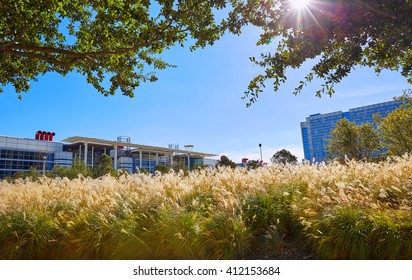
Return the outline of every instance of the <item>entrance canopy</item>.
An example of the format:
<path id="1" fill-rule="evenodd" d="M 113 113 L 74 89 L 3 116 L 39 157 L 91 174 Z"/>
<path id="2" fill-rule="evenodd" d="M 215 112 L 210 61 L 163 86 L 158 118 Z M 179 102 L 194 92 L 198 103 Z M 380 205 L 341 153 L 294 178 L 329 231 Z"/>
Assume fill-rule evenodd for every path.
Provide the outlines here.
<path id="1" fill-rule="evenodd" d="M 74 144 L 88 144 L 92 145 L 110 147 L 114 148 L 122 146 L 124 147 L 128 147 L 132 149 L 136 149 L 140 151 L 163 154 L 171 154 L 176 153 L 187 154 L 186 150 L 177 149 L 173 149 L 161 147 L 145 145 L 137 144 L 126 142 L 114 141 L 102 139 L 86 137 L 78 136 L 74 136 L 62 140 L 62 142 Z M 205 157 L 210 157 L 217 156 L 216 154 L 204 153 L 192 151 L 191 150 L 190 155 L 204 158 Z"/>

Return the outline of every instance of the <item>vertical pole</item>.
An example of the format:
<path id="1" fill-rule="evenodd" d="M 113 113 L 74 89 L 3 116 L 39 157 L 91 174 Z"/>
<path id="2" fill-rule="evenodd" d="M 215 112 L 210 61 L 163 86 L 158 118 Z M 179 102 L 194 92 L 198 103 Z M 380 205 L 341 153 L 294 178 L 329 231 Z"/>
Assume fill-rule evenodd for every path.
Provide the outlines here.
<path id="1" fill-rule="evenodd" d="M 94 167 L 94 146 L 92 146 L 92 150 L 91 161 L 91 167 Z"/>
<path id="2" fill-rule="evenodd" d="M 148 163 L 149 161 L 148 170 L 150 174 L 151 172 L 151 162 L 150 151 L 148 154 L 148 160 L 149 158 Z"/>
<path id="3" fill-rule="evenodd" d="M 86 168 L 87 166 L 87 160 L 88 148 L 88 144 L 86 141 L 85 144 L 84 143 L 85 146 L 84 157 L 84 161 Z"/>
<path id="4" fill-rule="evenodd" d="M 190 171 L 190 153 L 192 150 L 193 149 L 193 145 L 186 145 L 184 146 L 187 152 L 188 158 L 188 171 Z"/>
<path id="5" fill-rule="evenodd" d="M 116 144 L 114 147 L 114 169 L 117 170 L 117 150 L 118 148 Z"/>
<path id="6" fill-rule="evenodd" d="M 159 163 L 159 156 L 157 152 L 156 154 L 156 165 L 160 164 Z"/>
<path id="7" fill-rule="evenodd" d="M 82 147 L 80 143 L 79 146 L 79 157 L 78 161 L 80 164 L 81 161 Z"/>
<path id="8" fill-rule="evenodd" d="M 140 165 L 139 167 L 141 170 L 142 166 L 142 150 L 139 150 L 139 165 Z"/>
<path id="9" fill-rule="evenodd" d="M 261 149 L 262 145 L 263 144 L 259 144 L 260 152 L 260 156 L 261 162 L 263 162 L 262 155 L 262 147 Z"/>
<path id="10" fill-rule="evenodd" d="M 43 176 L 45 176 L 46 166 L 46 159 L 47 159 L 46 155 L 43 155 Z"/>

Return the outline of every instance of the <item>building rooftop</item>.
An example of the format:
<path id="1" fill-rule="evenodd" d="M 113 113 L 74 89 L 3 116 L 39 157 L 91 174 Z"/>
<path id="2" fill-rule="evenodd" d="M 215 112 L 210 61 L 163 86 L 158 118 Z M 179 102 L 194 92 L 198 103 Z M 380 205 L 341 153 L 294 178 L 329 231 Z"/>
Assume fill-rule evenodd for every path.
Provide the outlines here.
<path id="1" fill-rule="evenodd" d="M 76 144 L 81 143 L 93 144 L 112 147 L 121 146 L 133 148 L 144 151 L 148 152 L 159 153 L 180 153 L 185 154 L 188 152 L 185 150 L 177 149 L 173 149 L 162 147 L 145 145 L 126 142 L 117 141 L 109 140 L 94 138 L 79 136 L 74 136 L 61 140 L 61 142 Z M 190 155 L 194 156 L 205 157 L 209 157 L 218 156 L 215 154 L 198 152 L 194 151 L 190 151 Z"/>

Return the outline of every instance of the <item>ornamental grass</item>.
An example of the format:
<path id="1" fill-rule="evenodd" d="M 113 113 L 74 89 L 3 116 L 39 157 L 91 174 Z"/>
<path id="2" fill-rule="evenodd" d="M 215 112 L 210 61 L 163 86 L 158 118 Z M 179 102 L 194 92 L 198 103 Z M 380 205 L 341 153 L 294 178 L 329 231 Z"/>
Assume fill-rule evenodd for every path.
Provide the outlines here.
<path id="1" fill-rule="evenodd" d="M 96 179 L 80 176 L 76 179 L 40 177 L 37 181 L 18 179 L 11 182 L 0 181 L 0 259 L 249 259 L 264 255 L 270 256 L 278 250 L 283 250 L 291 242 L 311 251 L 317 259 L 412 259 L 412 156 L 406 155 L 377 163 L 349 161 L 345 164 L 336 163 L 312 165 L 278 165 L 249 170 L 242 168 L 213 168 L 194 171 L 188 174 L 171 172 L 163 175 L 125 174 L 116 177 L 104 176 Z"/>

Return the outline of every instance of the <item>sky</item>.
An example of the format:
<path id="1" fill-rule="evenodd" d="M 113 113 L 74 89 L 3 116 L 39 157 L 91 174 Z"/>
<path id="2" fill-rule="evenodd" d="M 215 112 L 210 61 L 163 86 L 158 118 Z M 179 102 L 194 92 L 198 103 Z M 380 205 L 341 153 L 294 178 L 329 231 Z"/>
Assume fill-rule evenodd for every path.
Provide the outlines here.
<path id="1" fill-rule="evenodd" d="M 132 143 L 165 147 L 169 144 L 179 144 L 182 149 L 185 144 L 194 145 L 193 151 L 225 155 L 239 163 L 243 157 L 256 160 L 260 158 L 259 144 L 262 144 L 263 161 L 269 162 L 275 151 L 286 149 L 299 158 L 303 159 L 303 147 L 299 123 L 312 114 L 345 111 L 351 108 L 392 100 L 394 96 L 400 96 L 403 90 L 412 87 L 398 72 L 383 71 L 378 77 L 370 68 L 359 68 L 354 71 L 336 87 L 336 93 L 332 96 L 315 97 L 315 93 L 323 81 L 314 81 L 296 96 L 291 93 L 310 69 L 310 62 L 299 69 L 288 72 L 288 81 L 275 93 L 269 83 L 256 103 L 246 109 L 246 101 L 241 99 L 251 79 L 262 71 L 249 61 L 249 57 L 277 48 L 275 43 L 256 47 L 260 31 L 248 26 L 239 37 L 228 33 L 213 45 L 193 52 L 189 52 L 189 45 L 184 48 L 176 47 L 165 52 L 162 56 L 166 61 L 178 66 L 158 72 L 159 81 L 145 84 L 136 90 L 134 99 L 120 95 L 106 97 L 97 92 L 80 74 L 72 73 L 64 77 L 51 73 L 41 76 L 37 82 L 32 82 L 30 91 L 24 94 L 21 102 L 11 85 L 4 87 L 0 99 L 1 108 L 0 113 L 1 122 L 0 135 L 33 139 L 37 130 L 56 132 L 55 140 L 60 141 L 71 136 L 82 136 L 114 140 L 119 136 L 130 136 Z"/>

